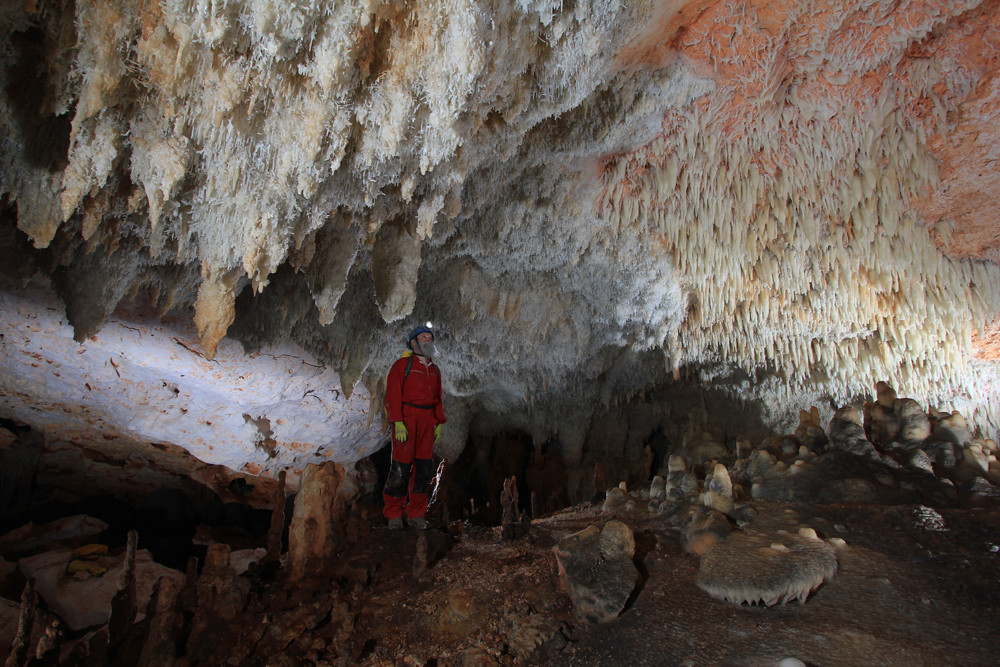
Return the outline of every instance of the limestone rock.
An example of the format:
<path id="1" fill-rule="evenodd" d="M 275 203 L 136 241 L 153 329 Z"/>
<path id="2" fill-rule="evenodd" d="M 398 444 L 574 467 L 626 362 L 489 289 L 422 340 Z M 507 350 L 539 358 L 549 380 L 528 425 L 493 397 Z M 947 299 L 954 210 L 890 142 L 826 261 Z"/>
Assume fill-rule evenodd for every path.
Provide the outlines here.
<path id="1" fill-rule="evenodd" d="M 800 424 L 796 429 L 794 433 L 795 438 L 805 447 L 814 452 L 820 452 L 825 449 L 828 441 L 826 433 L 819 421 L 819 412 L 814 406 L 811 412 L 800 411 Z M 808 414 L 808 418 L 803 417 Z"/>
<path id="2" fill-rule="evenodd" d="M 27 662 L 26 658 L 30 655 L 30 647 L 33 639 L 32 632 L 34 625 L 38 601 L 33 580 L 29 579 L 24 586 L 20 599 L 20 604 L 16 606 L 16 614 L 11 612 L 9 622 L 5 624 L 10 631 L 11 639 L 7 647 L 8 653 L 5 662 L 5 667 L 19 667 Z"/>
<path id="3" fill-rule="evenodd" d="M 755 449 L 753 441 L 744 434 L 742 434 L 736 438 L 736 451 L 737 459 L 744 459 L 750 455 Z"/>
<path id="4" fill-rule="evenodd" d="M 10 562 L 0 557 L 0 586 L 5 586 L 7 576 L 17 571 L 17 564 L 14 562 Z"/>
<path id="5" fill-rule="evenodd" d="M 958 467 L 961 455 L 953 444 L 949 442 L 943 442 L 925 441 L 918 444 L 920 448 L 930 457 L 934 464 L 943 472 L 953 471 Z M 911 444 L 903 444 L 903 447 L 909 449 L 914 445 Z"/>
<path id="6" fill-rule="evenodd" d="M 685 442 L 682 448 L 685 456 L 684 458 L 693 465 L 698 465 L 728 457 L 729 453 L 725 446 L 711 433 L 704 431 L 698 431 L 685 435 Z"/>
<path id="7" fill-rule="evenodd" d="M 263 548 L 256 548 L 254 549 L 242 549 L 231 552 L 230 558 L 230 562 L 237 575 L 244 574 L 250 567 L 250 566 L 259 562 L 267 555 L 267 549 Z"/>
<path id="8" fill-rule="evenodd" d="M 909 459 L 909 464 L 914 467 L 925 471 L 932 474 L 934 473 L 933 465 L 933 461 L 927 453 L 922 449 L 915 449 L 912 453 Z"/>
<path id="9" fill-rule="evenodd" d="M 655 475 L 651 482 L 649 492 L 649 498 L 652 500 L 663 500 L 666 496 L 666 481 L 664 477 L 660 475 Z"/>
<path id="10" fill-rule="evenodd" d="M 855 406 L 849 405 L 838 409 L 830 423 L 829 430 L 829 448 L 854 454 L 865 457 L 878 459 L 879 455 L 876 449 L 868 440 L 863 427 L 862 415 Z"/>
<path id="11" fill-rule="evenodd" d="M 18 562 L 21 572 L 25 578 L 35 577 L 38 595 L 50 609 L 61 617 L 70 631 L 106 624 L 110 616 L 111 602 L 116 593 L 122 568 L 123 555 L 97 557 L 96 562 L 107 570 L 102 576 L 85 576 L 79 579 L 67 574 L 67 567 L 73 556 L 70 550 L 55 550 L 22 559 Z M 158 579 L 165 576 L 174 579 L 180 587 L 184 584 L 184 574 L 154 562 L 149 550 L 137 550 L 135 560 L 136 592 L 136 611 L 139 616 L 143 614 Z"/>
<path id="12" fill-rule="evenodd" d="M 795 502 L 818 503 L 860 503 L 913 501 L 920 494 L 936 497 L 941 492 L 939 480 L 923 471 L 903 470 L 894 461 L 864 457 L 836 450 L 832 450 L 808 460 L 798 459 L 788 466 L 780 462 L 768 468 L 766 473 L 753 479 L 751 494 L 755 499 Z"/>
<path id="13" fill-rule="evenodd" d="M 516 615 L 509 618 L 506 636 L 507 642 L 519 660 L 526 664 L 540 664 L 545 661 L 554 659 L 562 648 L 567 643 L 560 631 L 563 626 L 562 622 L 553 617 L 540 614 L 533 614 L 526 616 L 520 616 Z M 537 655 L 542 661 L 534 660 Z"/>
<path id="14" fill-rule="evenodd" d="M 198 291 L 195 307 L 194 321 L 206 359 L 213 360 L 218 350 L 219 344 L 235 317 L 235 300 L 237 293 L 239 274 L 234 271 L 215 272 L 210 270 L 205 271 L 203 266 L 204 279 Z"/>
<path id="15" fill-rule="evenodd" d="M 253 649 L 253 655 L 259 658 L 261 662 L 269 660 L 274 656 L 279 655 L 293 642 L 315 628 L 326 619 L 337 626 L 347 612 L 347 604 L 341 601 L 336 602 L 328 595 L 317 595 L 275 612 L 270 622 L 264 630 L 262 637 Z"/>
<path id="16" fill-rule="evenodd" d="M 995 503 L 1000 500 L 1000 488 L 983 477 L 976 477 L 962 488 L 962 492 L 970 504 L 975 505 L 986 505 L 988 500 L 989 503 Z"/>
<path id="17" fill-rule="evenodd" d="M 929 437 L 935 441 L 948 442 L 959 447 L 965 446 L 969 442 L 973 440 L 973 436 L 964 417 L 957 411 L 949 415 L 944 417 L 933 429 Z"/>
<path id="18" fill-rule="evenodd" d="M 67 546 L 77 546 L 105 530 L 109 525 L 103 521 L 86 515 L 74 515 L 43 524 L 37 525 L 30 522 L 0 537 L 0 554 L 29 552 L 41 546 L 56 543 L 61 543 Z"/>
<path id="19" fill-rule="evenodd" d="M 620 614 L 639 579 L 639 573 L 632 561 L 635 546 L 634 537 L 627 525 L 617 521 L 609 521 L 602 530 L 593 525 L 582 531 L 563 538 L 554 548 L 561 580 L 565 589 L 573 603 L 577 618 L 588 623 L 601 623 L 614 619 Z"/>
<path id="20" fill-rule="evenodd" d="M 685 460 L 681 456 L 671 455 L 668 460 L 668 471 L 665 484 L 665 492 L 668 499 L 693 499 L 699 491 L 697 479 L 693 473 L 688 470 Z"/>
<path id="21" fill-rule="evenodd" d="M 702 558 L 697 577 L 697 585 L 712 596 L 736 605 L 746 604 L 771 606 L 797 600 L 804 603 L 810 594 L 835 575 L 838 564 L 835 548 L 817 537 L 812 529 L 800 529 L 798 535 L 781 531 L 774 533 L 735 533 L 725 540 L 709 549 Z"/>
<path id="22" fill-rule="evenodd" d="M 82 345 L 65 346 L 73 331 L 59 314 L 64 306 L 54 297 L 33 300 L 0 292 L 0 327 L 28 331 L 17 347 L 28 354 L 0 346 L 0 385 L 17 378 L 19 393 L 4 400 L 10 413 L 24 415 L 33 427 L 56 436 L 48 438 L 47 450 L 57 449 L 68 460 L 60 467 L 88 470 L 87 474 L 95 479 L 110 478 L 122 464 L 104 464 L 102 459 L 128 446 L 147 459 L 150 441 L 170 446 L 155 450 L 165 461 L 163 467 L 188 471 L 223 495 L 235 472 L 277 474 L 283 467 L 289 470 L 289 487 L 297 489 L 301 470 L 307 463 L 366 457 L 383 445 L 379 424 L 368 419 L 371 395 L 363 385 L 349 396 L 342 375 L 297 345 L 278 345 L 265 354 L 248 357 L 240 345 L 227 337 L 222 340 L 211 365 L 200 354 L 194 324 L 175 323 L 168 328 L 148 315 L 113 315 L 101 334 Z M 122 485 L 137 496 L 164 484 L 163 476 L 150 466 L 132 469 Z M 46 378 L 46 368 L 59 368 L 59 378 Z M 49 407 L 39 413 L 30 408 L 38 403 Z M 258 488 L 274 481 L 261 476 Z M 95 417 L 79 422 L 81 412 Z M 80 454 L 81 444 L 90 455 Z M 0 463 L 0 477 L 7 471 Z"/>
<path id="23" fill-rule="evenodd" d="M 291 578 L 296 581 L 309 577 L 321 578 L 330 571 L 334 558 L 338 536 L 336 522 L 344 519 L 338 492 L 344 477 L 344 467 L 331 461 L 318 465 L 307 465 L 302 477 L 302 486 L 295 499 L 288 540 L 288 560 Z"/>
<path id="24" fill-rule="evenodd" d="M 930 420 L 918 402 L 910 398 L 903 398 L 895 400 L 893 410 L 900 420 L 900 426 L 897 439 L 910 447 L 917 446 L 928 438 L 931 433 Z"/>
<path id="25" fill-rule="evenodd" d="M 619 487 L 612 487 L 607 492 L 602 508 L 604 511 L 613 513 L 624 511 L 629 500 L 628 494 Z"/>
<path id="26" fill-rule="evenodd" d="M 727 513 L 727 517 L 736 523 L 736 525 L 741 527 L 749 525 L 759 514 L 751 504 L 744 502 L 734 504 L 734 509 Z"/>
<path id="27" fill-rule="evenodd" d="M 755 499 L 789 501 L 796 500 L 805 501 L 819 497 L 829 480 L 815 464 L 802 461 L 789 466 L 781 462 L 767 468 L 767 472 L 752 479 L 751 496 Z"/>
<path id="28" fill-rule="evenodd" d="M 729 512 L 733 507 L 733 486 L 728 472 L 725 466 L 721 464 L 716 464 L 711 474 L 705 481 L 705 490 L 702 494 L 701 500 L 704 505 L 715 509 L 723 513 Z"/>
<path id="29" fill-rule="evenodd" d="M 868 413 L 871 442 L 877 446 L 885 448 L 897 438 L 901 424 L 901 417 L 890 407 L 886 407 L 882 402 L 878 402 L 869 407 Z"/>
<path id="30" fill-rule="evenodd" d="M 884 408 L 888 410 L 893 410 L 896 398 L 896 393 L 894 389 L 884 381 L 878 381 L 876 384 L 877 403 Z"/>
<path id="31" fill-rule="evenodd" d="M 382 227 L 372 250 L 373 279 L 381 315 L 386 322 L 394 322 L 410 314 L 413 308 L 416 298 L 417 273 L 421 263 L 421 239 L 404 224 L 387 224 Z"/>
<path id="32" fill-rule="evenodd" d="M 701 506 L 694 508 L 690 518 L 683 531 L 686 552 L 701 556 L 713 546 L 726 539 L 732 531 L 732 526 L 724 514 L 710 507 Z"/>
<path id="33" fill-rule="evenodd" d="M 635 551 L 635 540 L 631 529 L 625 524 L 619 521 L 609 521 L 602 529 L 599 540 L 599 550 L 602 558 L 607 561 L 626 560 L 631 561 Z"/>
<path id="34" fill-rule="evenodd" d="M 967 441 L 962 448 L 963 459 L 968 466 L 972 469 L 975 474 L 985 474 L 989 469 L 989 462 L 987 454 L 984 451 L 981 443 L 971 441 Z"/>
<path id="35" fill-rule="evenodd" d="M 150 603 L 151 610 L 148 635 L 138 658 L 137 667 L 156 667 L 160 665 L 172 665 L 175 657 L 177 640 L 185 622 L 177 605 L 180 588 L 175 580 L 169 577 L 162 577 L 157 583 L 154 595 Z"/>
<path id="36" fill-rule="evenodd" d="M 776 458 L 769 451 L 762 449 L 756 449 L 747 457 L 744 469 L 746 478 L 752 482 L 764 477 L 777 463 Z"/>
<path id="37" fill-rule="evenodd" d="M 217 542 L 208 547 L 202 572 L 197 581 L 197 608 L 192 619 L 187 645 L 187 654 L 194 663 L 210 655 L 226 652 L 227 648 L 235 644 L 239 638 L 239 632 L 233 632 L 233 624 L 238 615 L 245 607 L 249 590 L 249 582 L 244 578 L 238 578 L 230 563 L 230 546 Z"/>

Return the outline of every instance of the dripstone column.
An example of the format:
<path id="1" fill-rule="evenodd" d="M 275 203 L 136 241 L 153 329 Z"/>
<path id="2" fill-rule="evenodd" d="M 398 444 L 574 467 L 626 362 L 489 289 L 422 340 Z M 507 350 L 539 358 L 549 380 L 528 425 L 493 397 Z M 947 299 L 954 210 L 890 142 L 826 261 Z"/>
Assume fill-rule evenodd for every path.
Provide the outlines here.
<path id="1" fill-rule="evenodd" d="M 330 574 L 337 547 L 336 519 L 342 514 L 338 501 L 338 493 L 344 477 L 344 467 L 330 461 L 319 464 L 308 464 L 303 472 L 299 491 L 295 499 L 289 533 L 288 563 L 290 580 L 299 581 L 309 578 L 321 578 Z"/>

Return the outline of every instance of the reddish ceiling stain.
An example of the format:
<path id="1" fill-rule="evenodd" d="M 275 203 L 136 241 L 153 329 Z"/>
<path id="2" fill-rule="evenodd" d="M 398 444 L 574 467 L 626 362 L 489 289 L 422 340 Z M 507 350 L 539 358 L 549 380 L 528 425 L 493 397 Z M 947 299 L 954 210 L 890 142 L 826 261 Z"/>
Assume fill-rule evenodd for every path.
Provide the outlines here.
<path id="1" fill-rule="evenodd" d="M 977 333 L 973 332 L 973 336 L 972 343 L 976 350 L 976 357 L 985 360 L 996 361 L 1000 360 L 1000 317 L 985 328 L 984 335 L 980 337 Z"/>
<path id="2" fill-rule="evenodd" d="M 665 0 L 660 2 L 651 19 L 641 34 L 626 44 L 616 56 L 615 63 L 619 71 L 628 71 L 647 68 L 656 69 L 667 66 L 677 57 L 678 51 L 675 42 L 682 37 L 688 26 L 698 19 L 699 14 L 712 5 L 717 0 Z"/>
<path id="3" fill-rule="evenodd" d="M 993 0 L 949 22 L 947 28 L 916 42 L 899 62 L 892 61 L 898 38 L 927 23 L 927 17 L 946 13 L 950 3 L 936 1 L 916 2 L 905 8 L 877 4 L 855 11 L 838 3 L 816 4 L 810 14 L 796 15 L 797 2 L 758 0 L 738 4 L 700 0 L 661 2 L 644 33 L 625 46 L 615 59 L 619 68 L 664 67 L 678 57 L 719 86 L 712 103 L 725 105 L 724 122 L 712 129 L 734 140 L 757 124 L 762 114 L 774 113 L 786 95 L 793 95 L 799 109 L 830 107 L 835 114 L 828 122 L 837 127 L 839 109 L 862 115 L 872 110 L 886 85 L 905 91 L 902 111 L 915 128 L 920 124 L 927 137 L 927 146 L 939 162 L 940 187 L 911 202 L 914 213 L 932 229 L 945 222 L 937 236 L 942 248 L 948 255 L 1000 261 L 1000 226 L 996 219 L 994 202 L 1000 200 L 1000 174 L 995 165 L 1000 153 L 1000 93 L 994 72 L 1000 40 L 1000 2 Z M 932 91 L 916 90 L 910 73 L 925 61 L 979 81 L 965 99 L 955 99 L 941 86 Z M 764 175 L 771 175 L 790 164 L 789 156 L 779 153 L 754 157 Z M 946 135 L 939 134 L 935 115 L 939 106 L 949 109 Z M 679 119 L 668 114 L 663 123 L 664 136 L 680 130 Z M 797 143 L 796 129 L 784 128 L 778 146 Z M 657 163 L 657 157 L 640 148 L 635 156 L 639 162 Z M 844 71 L 833 63 L 850 63 L 854 71 Z M 801 118 L 802 130 L 811 120 L 807 110 Z"/>

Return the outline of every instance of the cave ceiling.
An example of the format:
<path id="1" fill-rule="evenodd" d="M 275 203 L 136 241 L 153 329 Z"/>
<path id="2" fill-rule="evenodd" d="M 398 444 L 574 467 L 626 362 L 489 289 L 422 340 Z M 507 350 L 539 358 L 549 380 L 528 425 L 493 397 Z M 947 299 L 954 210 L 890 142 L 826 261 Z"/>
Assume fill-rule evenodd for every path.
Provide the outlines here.
<path id="1" fill-rule="evenodd" d="M 871 393 L 878 379 L 927 405 L 962 409 L 987 436 L 997 436 L 1000 227 L 997 223 L 1000 2 L 751 0 L 440 2 L 29 0 L 0 7 L 0 242 L 3 266 L 0 416 L 44 429 L 54 438 L 97 443 L 112 436 L 182 447 L 204 461 L 258 475 L 324 458 L 353 462 L 382 445 L 382 378 L 413 326 L 430 320 L 437 332 L 449 420 L 440 454 L 458 456 L 470 430 L 521 429 L 577 465 L 606 417 L 631 425 L 607 441 L 638 440 L 677 417 L 664 397 L 674 388 L 706 388 L 753 405 L 764 421 L 778 427 L 810 401 L 845 402 Z"/>

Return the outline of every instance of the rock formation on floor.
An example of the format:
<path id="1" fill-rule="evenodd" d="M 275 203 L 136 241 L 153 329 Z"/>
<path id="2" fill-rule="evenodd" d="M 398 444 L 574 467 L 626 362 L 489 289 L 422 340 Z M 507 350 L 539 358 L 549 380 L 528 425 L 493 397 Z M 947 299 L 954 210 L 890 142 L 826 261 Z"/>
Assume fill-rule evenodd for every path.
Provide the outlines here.
<path id="1" fill-rule="evenodd" d="M 582 622 L 593 623 L 607 622 L 619 615 L 639 580 L 639 573 L 632 562 L 635 550 L 635 540 L 630 527 L 619 521 L 609 521 L 600 529 L 593 525 L 584 530 L 565 537 L 554 548 L 561 580 L 573 604 L 576 615 Z"/>
<path id="2" fill-rule="evenodd" d="M 814 590 L 833 577 L 837 567 L 836 548 L 819 539 L 811 528 L 801 528 L 797 534 L 785 532 L 757 534 L 735 533 L 703 553 L 697 580 L 698 586 L 714 597 L 736 604 L 762 604 L 768 606 L 797 600 L 803 603 Z"/>
<path id="3" fill-rule="evenodd" d="M 50 549 L 40 554 L 5 551 L 20 567 L 1 571 L 0 590 L 21 592 L 31 564 L 45 558 L 67 558 L 69 543 L 89 541 L 70 554 L 83 561 L 120 563 L 130 551 L 135 554 L 136 594 L 117 627 L 111 594 L 122 582 L 115 569 L 61 567 L 54 575 L 68 587 L 77 576 L 108 581 L 103 625 L 65 636 L 60 665 L 108 664 L 377 665 L 402 663 L 415 665 L 724 664 L 739 660 L 772 665 L 792 656 L 806 664 L 976 664 L 989 662 L 1000 648 L 989 618 L 999 601 L 994 537 L 1000 530 L 1000 494 L 981 492 L 997 488 L 996 461 L 987 454 L 987 471 L 959 454 L 974 444 L 955 445 L 954 467 L 919 468 L 905 460 L 910 450 L 895 444 L 875 446 L 878 456 L 781 444 L 798 436 L 774 436 L 755 442 L 744 439 L 719 460 L 690 466 L 675 454 L 646 485 L 618 483 L 601 492 L 614 502 L 585 503 L 533 518 L 513 540 L 502 526 L 455 520 L 425 530 L 388 531 L 380 514 L 377 488 L 316 520 L 327 509 L 346 502 L 340 492 L 342 471 L 329 462 L 307 468 L 291 522 L 298 525 L 295 543 L 277 562 L 264 560 L 241 572 L 234 567 L 231 546 L 223 541 L 208 545 L 200 569 L 194 557 L 186 575 L 144 576 L 141 534 L 124 553 L 121 544 L 101 545 L 102 534 L 81 536 L 51 524 L 51 542 L 36 538 L 29 550 Z M 57 641 L 60 624 L 95 601 L 67 596 L 46 603 L 66 607 L 55 620 L 39 611 L 14 648 L 16 667 Z M 778 500 L 761 497 L 757 480 L 802 475 L 813 468 L 830 480 L 851 481 L 827 492 L 822 485 L 791 485 L 793 498 Z M 14 644 L 19 614 L 13 599 L 0 617 L 0 657 Z M 691 483 L 666 495 L 666 477 L 681 471 Z M 296 569 L 325 557 L 329 565 L 304 578 Z M 954 415 L 927 415 L 937 433 L 941 423 L 958 424 Z M 28 586 L 23 608 L 29 618 L 34 589 Z M 732 503 L 720 512 L 718 501 L 728 488 Z M 983 621 L 971 642 L 969 617 Z M 232 539 L 233 531 L 213 530 L 205 533 Z M 267 544 L 269 528 L 262 525 L 258 540 Z M 979 450 L 994 452 L 992 443 L 978 442 Z M 70 525 L 95 525 L 76 518 Z"/>

